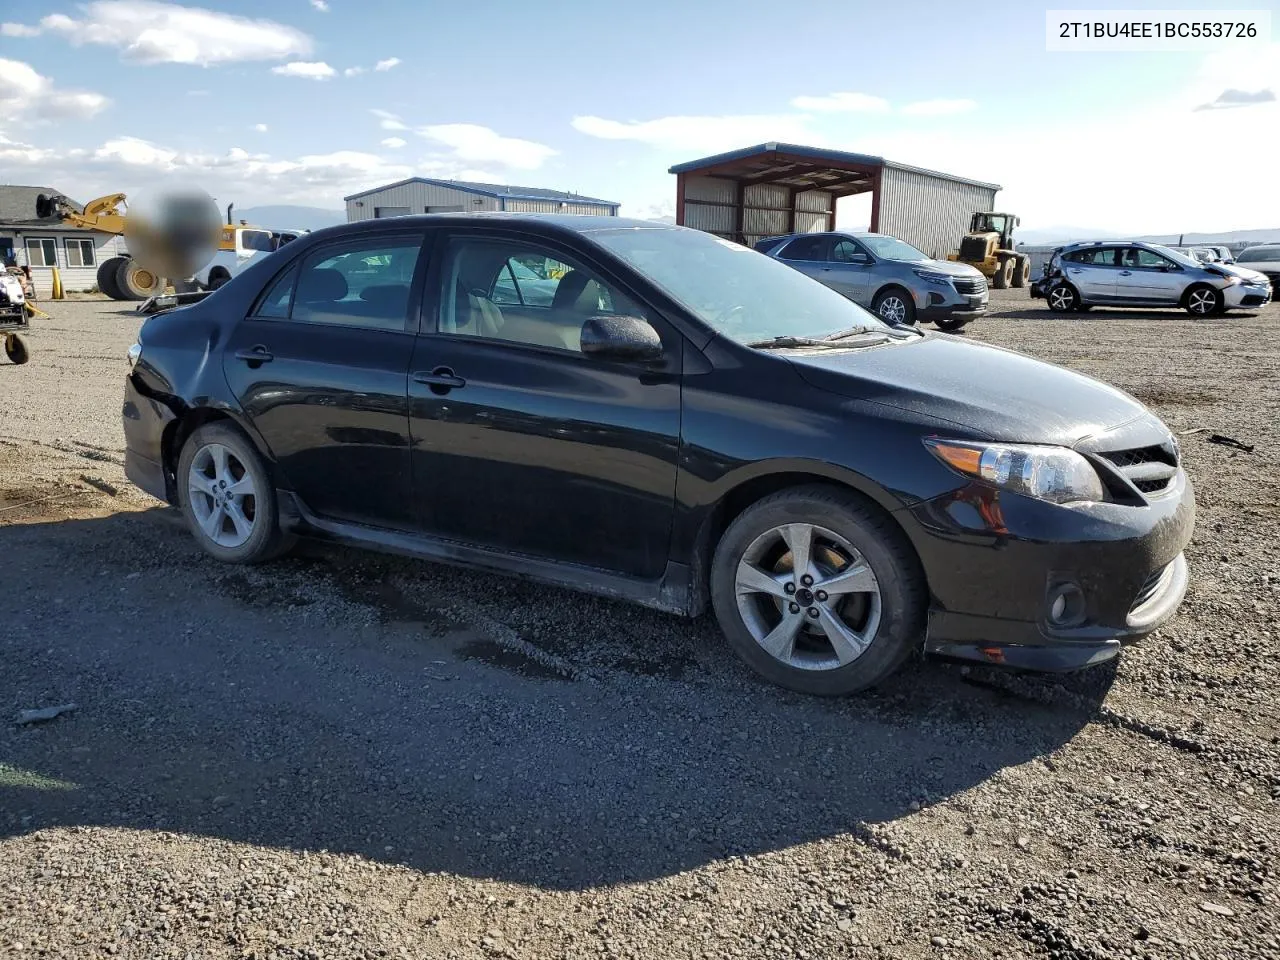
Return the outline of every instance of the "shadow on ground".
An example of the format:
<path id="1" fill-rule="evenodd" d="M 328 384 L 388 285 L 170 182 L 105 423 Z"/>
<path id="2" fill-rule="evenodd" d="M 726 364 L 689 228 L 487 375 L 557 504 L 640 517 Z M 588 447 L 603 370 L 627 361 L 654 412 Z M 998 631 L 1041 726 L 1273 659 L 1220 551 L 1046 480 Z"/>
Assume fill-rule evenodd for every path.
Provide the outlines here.
<path id="1" fill-rule="evenodd" d="M 475 575 L 346 552 L 337 563 L 305 556 L 247 574 L 207 561 L 164 510 L 0 528 L 0 551 L 7 565 L 5 629 L 0 634 L 0 701 L 14 709 L 75 701 L 77 712 L 39 726 L 0 726 L 0 836 L 17 836 L 55 825 L 95 825 L 176 832 L 281 848 L 348 852 L 417 868 L 566 889 L 668 876 L 728 856 L 769 852 L 911 815 L 911 805 L 954 797 L 1006 767 L 1052 752 L 1075 735 L 1088 718 L 969 685 L 956 669 L 918 663 L 873 695 L 838 701 L 807 699 L 760 685 L 733 661 L 714 628 L 560 591 L 536 591 L 546 620 L 516 616 L 530 601 L 516 584 L 485 577 L 485 589 L 500 599 L 474 616 Z M 505 623 L 518 640 L 584 666 L 584 680 L 475 654 L 478 643 L 514 650 Z M 353 582 L 387 583 L 388 563 L 410 579 L 411 611 L 373 590 L 371 606 L 334 605 Z M 1104 670 L 1070 682 L 1094 702 L 1105 696 L 1112 675 Z M 636 670 L 593 659 L 594 639 L 625 648 Z M 677 679 L 644 664 L 684 656 L 690 665 Z M 505 601 L 512 619 L 492 624 Z M 433 622 L 430 609 L 452 610 Z"/>

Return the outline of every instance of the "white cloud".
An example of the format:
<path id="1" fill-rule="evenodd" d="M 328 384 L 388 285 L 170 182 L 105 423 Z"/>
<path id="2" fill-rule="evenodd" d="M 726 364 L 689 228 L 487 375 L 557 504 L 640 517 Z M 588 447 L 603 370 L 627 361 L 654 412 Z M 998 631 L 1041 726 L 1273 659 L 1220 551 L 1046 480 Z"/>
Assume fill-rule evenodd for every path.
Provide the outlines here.
<path id="1" fill-rule="evenodd" d="M 352 77 L 365 73 L 365 68 L 357 66 L 345 68 L 342 73 L 346 77 Z"/>
<path id="2" fill-rule="evenodd" d="M 791 102 L 792 106 L 802 111 L 823 112 L 846 112 L 887 113 L 890 108 L 889 102 L 883 98 L 867 94 L 854 92 L 837 92 L 824 96 L 797 96 Z"/>
<path id="3" fill-rule="evenodd" d="M 83 17 L 78 19 L 59 13 L 42 17 L 37 28 L 12 23 L 5 29 L 8 36 L 32 36 L 42 32 L 64 36 L 73 46 L 93 44 L 119 48 L 124 59 L 145 63 L 185 63 L 205 66 L 225 62 L 275 60 L 311 52 L 312 38 L 299 30 L 270 20 L 251 18 L 153 0 L 95 0 L 83 6 Z"/>
<path id="4" fill-rule="evenodd" d="M 271 68 L 271 72 L 277 75 L 323 81 L 331 78 L 336 75 L 335 68 L 324 62 L 293 61 L 286 64 Z"/>
<path id="5" fill-rule="evenodd" d="M 310 0 L 311 6 L 316 10 L 320 12 L 328 12 L 330 8 L 326 0 Z"/>
<path id="6" fill-rule="evenodd" d="M 384 139 L 380 142 L 383 147 L 391 149 L 398 149 L 407 145 L 407 141 L 399 137 L 390 137 Z"/>
<path id="7" fill-rule="evenodd" d="M 255 132 L 264 133 L 268 132 L 269 128 L 267 124 L 263 123 L 257 123 L 252 128 Z"/>
<path id="8" fill-rule="evenodd" d="M 977 108 L 977 103 L 970 99 L 934 99 L 910 103 L 900 108 L 900 113 L 909 116 L 924 116 L 929 117 L 954 115 L 969 112 Z"/>
<path id="9" fill-rule="evenodd" d="M 670 150 L 678 150 L 685 153 L 718 152 L 770 141 L 800 142 L 816 146 L 827 146 L 827 138 L 812 128 L 808 118 L 802 115 L 781 114 L 777 115 L 703 116 L 671 116 L 648 121 L 620 121 L 591 116 L 580 116 L 573 119 L 572 126 L 581 133 L 602 139 L 635 141 Z"/>
<path id="10" fill-rule="evenodd" d="M 480 125 L 463 123 L 424 126 L 415 131 L 418 135 L 451 148 L 453 157 L 459 160 L 474 162 L 495 162 L 511 168 L 527 170 L 537 169 L 558 152 L 546 145 L 526 140 L 501 136 L 491 129 Z"/>
<path id="11" fill-rule="evenodd" d="M 392 69 L 399 65 L 402 61 L 396 57 L 392 57 L 386 59 L 380 60 L 375 64 L 374 71 L 384 72 Z"/>
<path id="12" fill-rule="evenodd" d="M 39 120 L 68 118 L 81 119 L 92 116 L 106 107 L 110 101 L 104 96 L 95 92 L 59 89 L 50 79 L 39 74 L 28 64 L 17 60 L 0 59 L 0 120 L 16 120 L 20 118 Z"/>
<path id="13" fill-rule="evenodd" d="M 13 165 L 21 165 L 25 166 L 46 163 L 53 155 L 52 151 L 36 147 L 30 144 L 12 141 L 0 134 L 0 162 Z"/>
<path id="14" fill-rule="evenodd" d="M 41 32 L 39 28 L 18 23 L 5 22 L 0 25 L 0 35 L 9 37 L 26 38 L 38 36 Z"/>
<path id="15" fill-rule="evenodd" d="M 369 111 L 374 115 L 380 118 L 380 125 L 381 129 L 389 131 L 407 131 L 409 128 L 401 119 L 398 115 L 382 109 L 375 109 Z"/>

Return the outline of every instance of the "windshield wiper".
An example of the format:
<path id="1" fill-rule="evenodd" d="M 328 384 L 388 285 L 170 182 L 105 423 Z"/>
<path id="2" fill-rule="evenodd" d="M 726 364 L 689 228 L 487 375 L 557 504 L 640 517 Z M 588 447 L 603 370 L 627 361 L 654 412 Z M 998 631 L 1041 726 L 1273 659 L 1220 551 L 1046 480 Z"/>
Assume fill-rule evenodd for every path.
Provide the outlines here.
<path id="1" fill-rule="evenodd" d="M 814 347 L 832 349 L 837 349 L 841 348 L 839 344 L 831 342 L 826 339 L 821 339 L 786 335 L 771 338 L 747 342 L 746 346 L 758 349 L 781 349 L 803 347 Z"/>
<path id="2" fill-rule="evenodd" d="M 825 341 L 833 341 L 870 333 L 887 333 L 884 329 L 862 326 L 855 326 L 833 333 L 822 338 Z"/>

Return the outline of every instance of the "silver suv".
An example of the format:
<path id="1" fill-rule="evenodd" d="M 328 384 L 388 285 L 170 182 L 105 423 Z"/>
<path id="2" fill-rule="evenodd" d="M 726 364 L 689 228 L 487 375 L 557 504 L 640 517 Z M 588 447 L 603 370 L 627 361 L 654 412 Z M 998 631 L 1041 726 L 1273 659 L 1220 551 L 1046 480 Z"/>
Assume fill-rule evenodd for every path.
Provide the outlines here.
<path id="1" fill-rule="evenodd" d="M 1272 291 L 1265 275 L 1241 267 L 1202 262 L 1166 247 L 1143 242 L 1098 242 L 1071 244 L 1058 249 L 1045 268 L 1045 277 L 1032 286 L 1032 297 L 1045 297 L 1051 310 L 1059 313 L 1087 309 L 1093 306 L 1181 307 L 1194 316 L 1205 317 L 1236 308 L 1259 308 L 1268 302 Z"/>
<path id="2" fill-rule="evenodd" d="M 863 232 L 849 232 L 796 234 L 766 238 L 755 244 L 755 249 L 779 260 L 834 289 L 892 324 L 914 324 L 927 319 L 943 330 L 956 331 L 988 308 L 987 279 L 975 268 L 967 264 L 933 260 L 914 247 L 889 235 Z"/>

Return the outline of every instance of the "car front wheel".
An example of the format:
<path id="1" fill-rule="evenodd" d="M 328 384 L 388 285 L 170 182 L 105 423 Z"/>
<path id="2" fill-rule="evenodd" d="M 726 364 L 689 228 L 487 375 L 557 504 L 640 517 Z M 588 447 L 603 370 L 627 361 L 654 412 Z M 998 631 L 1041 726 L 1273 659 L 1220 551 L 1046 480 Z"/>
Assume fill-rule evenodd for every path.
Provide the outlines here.
<path id="1" fill-rule="evenodd" d="M 878 294 L 873 303 L 873 312 L 881 319 L 891 324 L 900 325 L 913 325 L 916 321 L 916 315 L 915 306 L 910 295 L 899 289 L 889 289 Z"/>
<path id="2" fill-rule="evenodd" d="M 893 522 L 850 493 L 835 488 L 814 486 L 791 489 L 766 497 L 749 508 L 728 527 L 717 548 L 711 570 L 712 602 L 719 624 L 736 652 L 760 675 L 778 685 L 807 694 L 843 696 L 877 684 L 896 670 L 916 647 L 924 629 L 925 582 L 914 553 Z"/>
<path id="3" fill-rule="evenodd" d="M 1198 285 L 1189 290 L 1186 297 L 1185 308 L 1191 316 L 1202 317 L 1210 316 L 1222 312 L 1224 305 L 1224 300 L 1221 292 L 1208 285 Z"/>
<path id="4" fill-rule="evenodd" d="M 182 448 L 177 473 L 182 509 L 189 528 L 204 550 L 222 562 L 248 564 L 264 561 L 279 555 L 288 544 L 278 527 L 278 515 L 275 494 L 266 465 L 254 447 L 240 431 L 224 423 L 212 423 L 197 429 Z"/>

